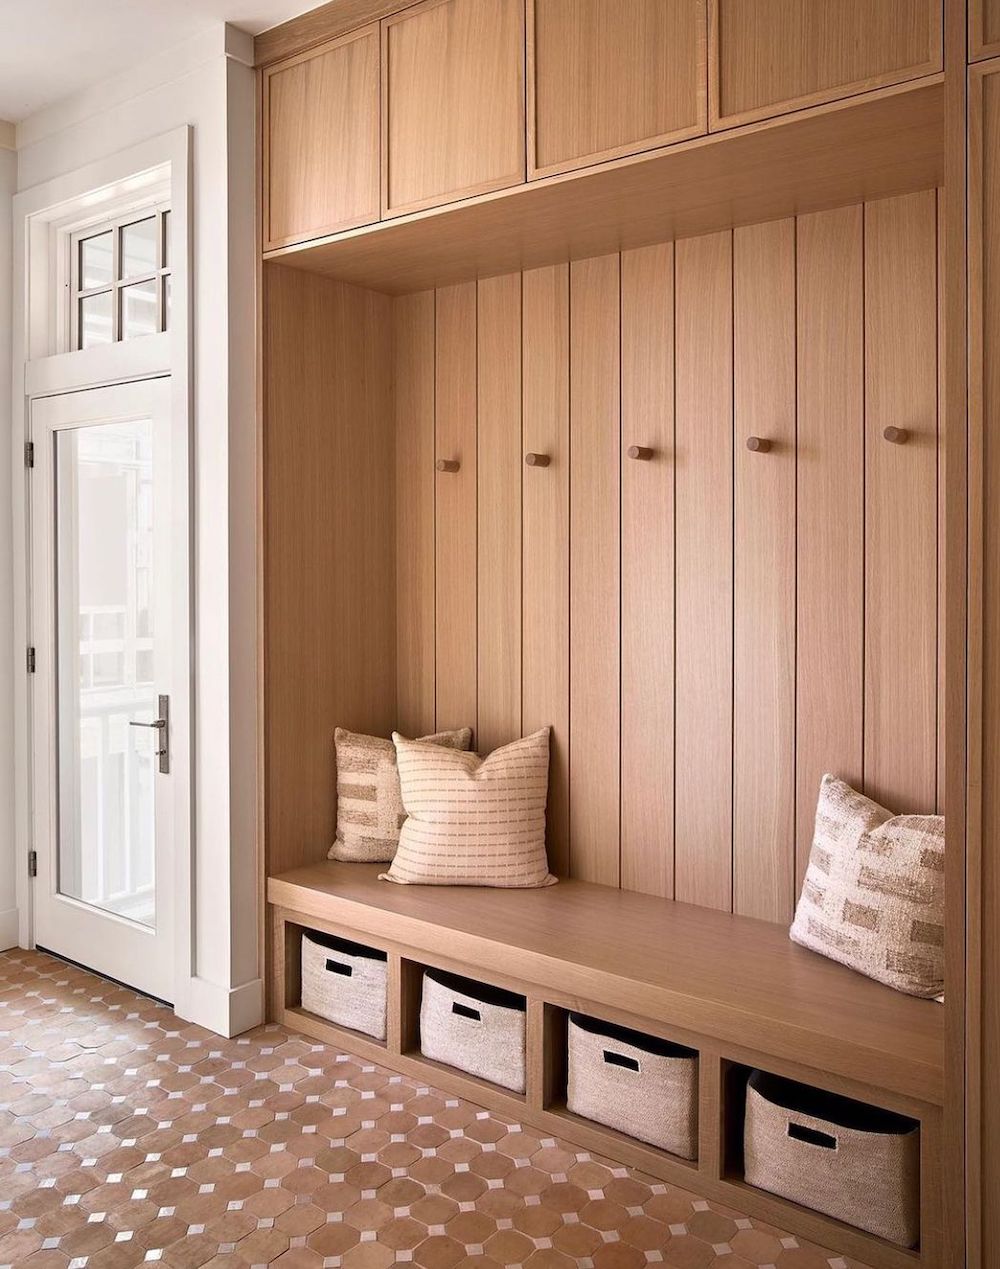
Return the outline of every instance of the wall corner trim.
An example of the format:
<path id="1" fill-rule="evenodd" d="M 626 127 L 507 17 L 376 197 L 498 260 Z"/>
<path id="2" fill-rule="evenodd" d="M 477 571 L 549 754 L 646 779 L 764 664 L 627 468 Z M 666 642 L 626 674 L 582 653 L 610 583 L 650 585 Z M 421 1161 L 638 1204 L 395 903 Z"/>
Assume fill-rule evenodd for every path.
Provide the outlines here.
<path id="1" fill-rule="evenodd" d="M 237 987 L 229 988 L 196 976 L 188 979 L 177 991 L 173 1009 L 179 1018 L 202 1026 L 219 1035 L 230 1038 L 261 1024 L 264 1019 L 264 992 L 263 979 L 258 977 Z"/>

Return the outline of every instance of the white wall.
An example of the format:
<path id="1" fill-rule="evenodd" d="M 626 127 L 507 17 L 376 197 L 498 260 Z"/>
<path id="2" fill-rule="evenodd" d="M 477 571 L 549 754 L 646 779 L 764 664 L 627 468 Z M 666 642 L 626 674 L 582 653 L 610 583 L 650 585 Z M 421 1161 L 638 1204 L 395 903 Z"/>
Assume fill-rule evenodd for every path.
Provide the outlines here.
<path id="1" fill-rule="evenodd" d="M 15 151 L 4 147 L 0 136 L 0 949 L 16 945 L 18 933 L 14 837 L 13 732 L 13 679 L 14 669 L 12 593 L 12 524 L 9 498 L 2 493 L 11 489 L 11 445 L 6 442 L 10 432 L 11 375 L 12 217 L 11 201 L 16 188 L 17 166 Z"/>
<path id="2" fill-rule="evenodd" d="M 179 987 L 175 1004 L 183 1015 L 230 1035 L 260 1021 L 262 996 L 258 958 L 256 837 L 255 542 L 254 201 L 254 79 L 251 38 L 224 27 L 18 124 L 18 189 L 26 190 L 185 124 L 193 127 L 193 293 L 194 719 L 194 808 L 193 979 Z"/>

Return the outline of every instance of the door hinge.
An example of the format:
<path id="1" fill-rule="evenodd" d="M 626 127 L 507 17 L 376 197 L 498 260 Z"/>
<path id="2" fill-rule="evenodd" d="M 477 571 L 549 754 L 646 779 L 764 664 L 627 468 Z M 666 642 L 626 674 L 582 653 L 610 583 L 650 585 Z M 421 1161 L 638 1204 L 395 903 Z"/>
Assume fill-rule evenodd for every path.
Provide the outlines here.
<path id="1" fill-rule="evenodd" d="M 29 646 L 26 651 L 26 661 L 27 671 L 30 675 L 36 672 L 36 651 L 33 646 Z"/>
<path id="2" fill-rule="evenodd" d="M 28 853 L 28 873 L 29 877 L 33 878 L 37 876 L 37 851 L 31 849 Z"/>
<path id="3" fill-rule="evenodd" d="M 29 469 L 33 468 L 35 464 L 35 451 L 34 442 L 28 440 L 24 447 L 24 459 L 25 467 Z"/>

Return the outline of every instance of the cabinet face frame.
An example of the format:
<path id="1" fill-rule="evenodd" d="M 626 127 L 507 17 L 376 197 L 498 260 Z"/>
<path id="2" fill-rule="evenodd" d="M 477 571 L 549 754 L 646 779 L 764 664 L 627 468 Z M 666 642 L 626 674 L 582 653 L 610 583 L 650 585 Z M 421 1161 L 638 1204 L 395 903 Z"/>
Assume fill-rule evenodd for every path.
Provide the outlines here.
<path id="1" fill-rule="evenodd" d="M 370 213 L 343 219 L 303 231 L 273 237 L 271 233 L 271 80 L 275 76 L 362 39 L 374 39 L 378 46 L 379 32 L 378 23 L 370 23 L 347 34 L 310 48 L 288 59 L 268 65 L 261 70 L 261 237 L 264 252 L 331 234 L 377 223 L 380 217 L 381 153 L 377 139 L 375 161 L 377 172 Z M 381 117 L 381 55 L 377 48 L 376 113 Z M 307 161 L 312 157 L 303 144 L 300 153 Z M 381 125 L 379 121 L 377 129 L 378 137 Z"/>
<path id="2" fill-rule="evenodd" d="M 526 0 L 526 30 L 527 105 L 526 109 L 528 180 L 572 171 L 610 160 L 648 151 L 667 145 L 705 135 L 708 130 L 707 76 L 708 72 L 708 25 L 706 0 L 695 0 L 699 11 L 696 49 L 697 117 L 693 125 L 634 139 L 618 146 L 585 153 L 552 163 L 539 165 L 537 159 L 537 123 L 538 95 L 537 90 L 538 56 L 536 36 L 536 8 L 539 0 Z"/>
<path id="3" fill-rule="evenodd" d="M 986 40 L 986 15 L 988 10 L 996 9 L 995 18 L 996 24 L 1000 27 L 1000 5 L 997 0 L 970 0 L 968 19 L 968 55 L 970 62 L 980 61 L 1000 54 L 1000 32 L 996 39 Z"/>
<path id="4" fill-rule="evenodd" d="M 723 0 L 709 0 L 709 88 L 708 92 L 709 132 L 715 132 L 859 95 L 877 89 L 939 73 L 942 69 L 943 43 L 943 19 L 942 0 L 927 0 L 931 57 L 925 62 L 770 103 L 761 106 L 726 114 L 721 113 L 721 24 L 719 10 Z"/>
<path id="5" fill-rule="evenodd" d="M 523 54 L 525 35 L 525 15 L 523 2 L 515 6 L 520 18 L 520 45 L 522 52 L 516 63 L 517 90 L 521 115 L 517 137 L 518 157 L 515 171 L 486 181 L 437 193 L 421 199 L 390 205 L 390 105 L 391 83 L 389 60 L 389 35 L 392 27 L 444 5 L 453 4 L 457 0 L 421 0 L 382 20 L 380 24 L 381 102 L 381 119 L 380 198 L 382 219 L 390 219 L 410 213 L 457 202 L 462 200 L 511 188 L 525 183 L 525 60 Z"/>

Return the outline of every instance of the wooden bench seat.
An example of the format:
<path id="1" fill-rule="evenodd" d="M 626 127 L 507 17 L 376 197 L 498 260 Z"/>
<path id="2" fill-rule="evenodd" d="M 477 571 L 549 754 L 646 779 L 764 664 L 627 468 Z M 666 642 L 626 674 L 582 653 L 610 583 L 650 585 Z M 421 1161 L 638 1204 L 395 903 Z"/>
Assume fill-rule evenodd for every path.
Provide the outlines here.
<path id="1" fill-rule="evenodd" d="M 719 1042 L 769 1055 L 893 1094 L 940 1106 L 943 1095 L 943 1009 L 939 1004 L 902 995 L 792 943 L 785 927 L 578 881 L 536 891 L 398 886 L 377 880 L 377 865 L 321 863 L 271 877 L 267 897 L 277 907 L 448 962 L 466 973 L 536 985 L 548 1000 L 578 999 Z"/>

